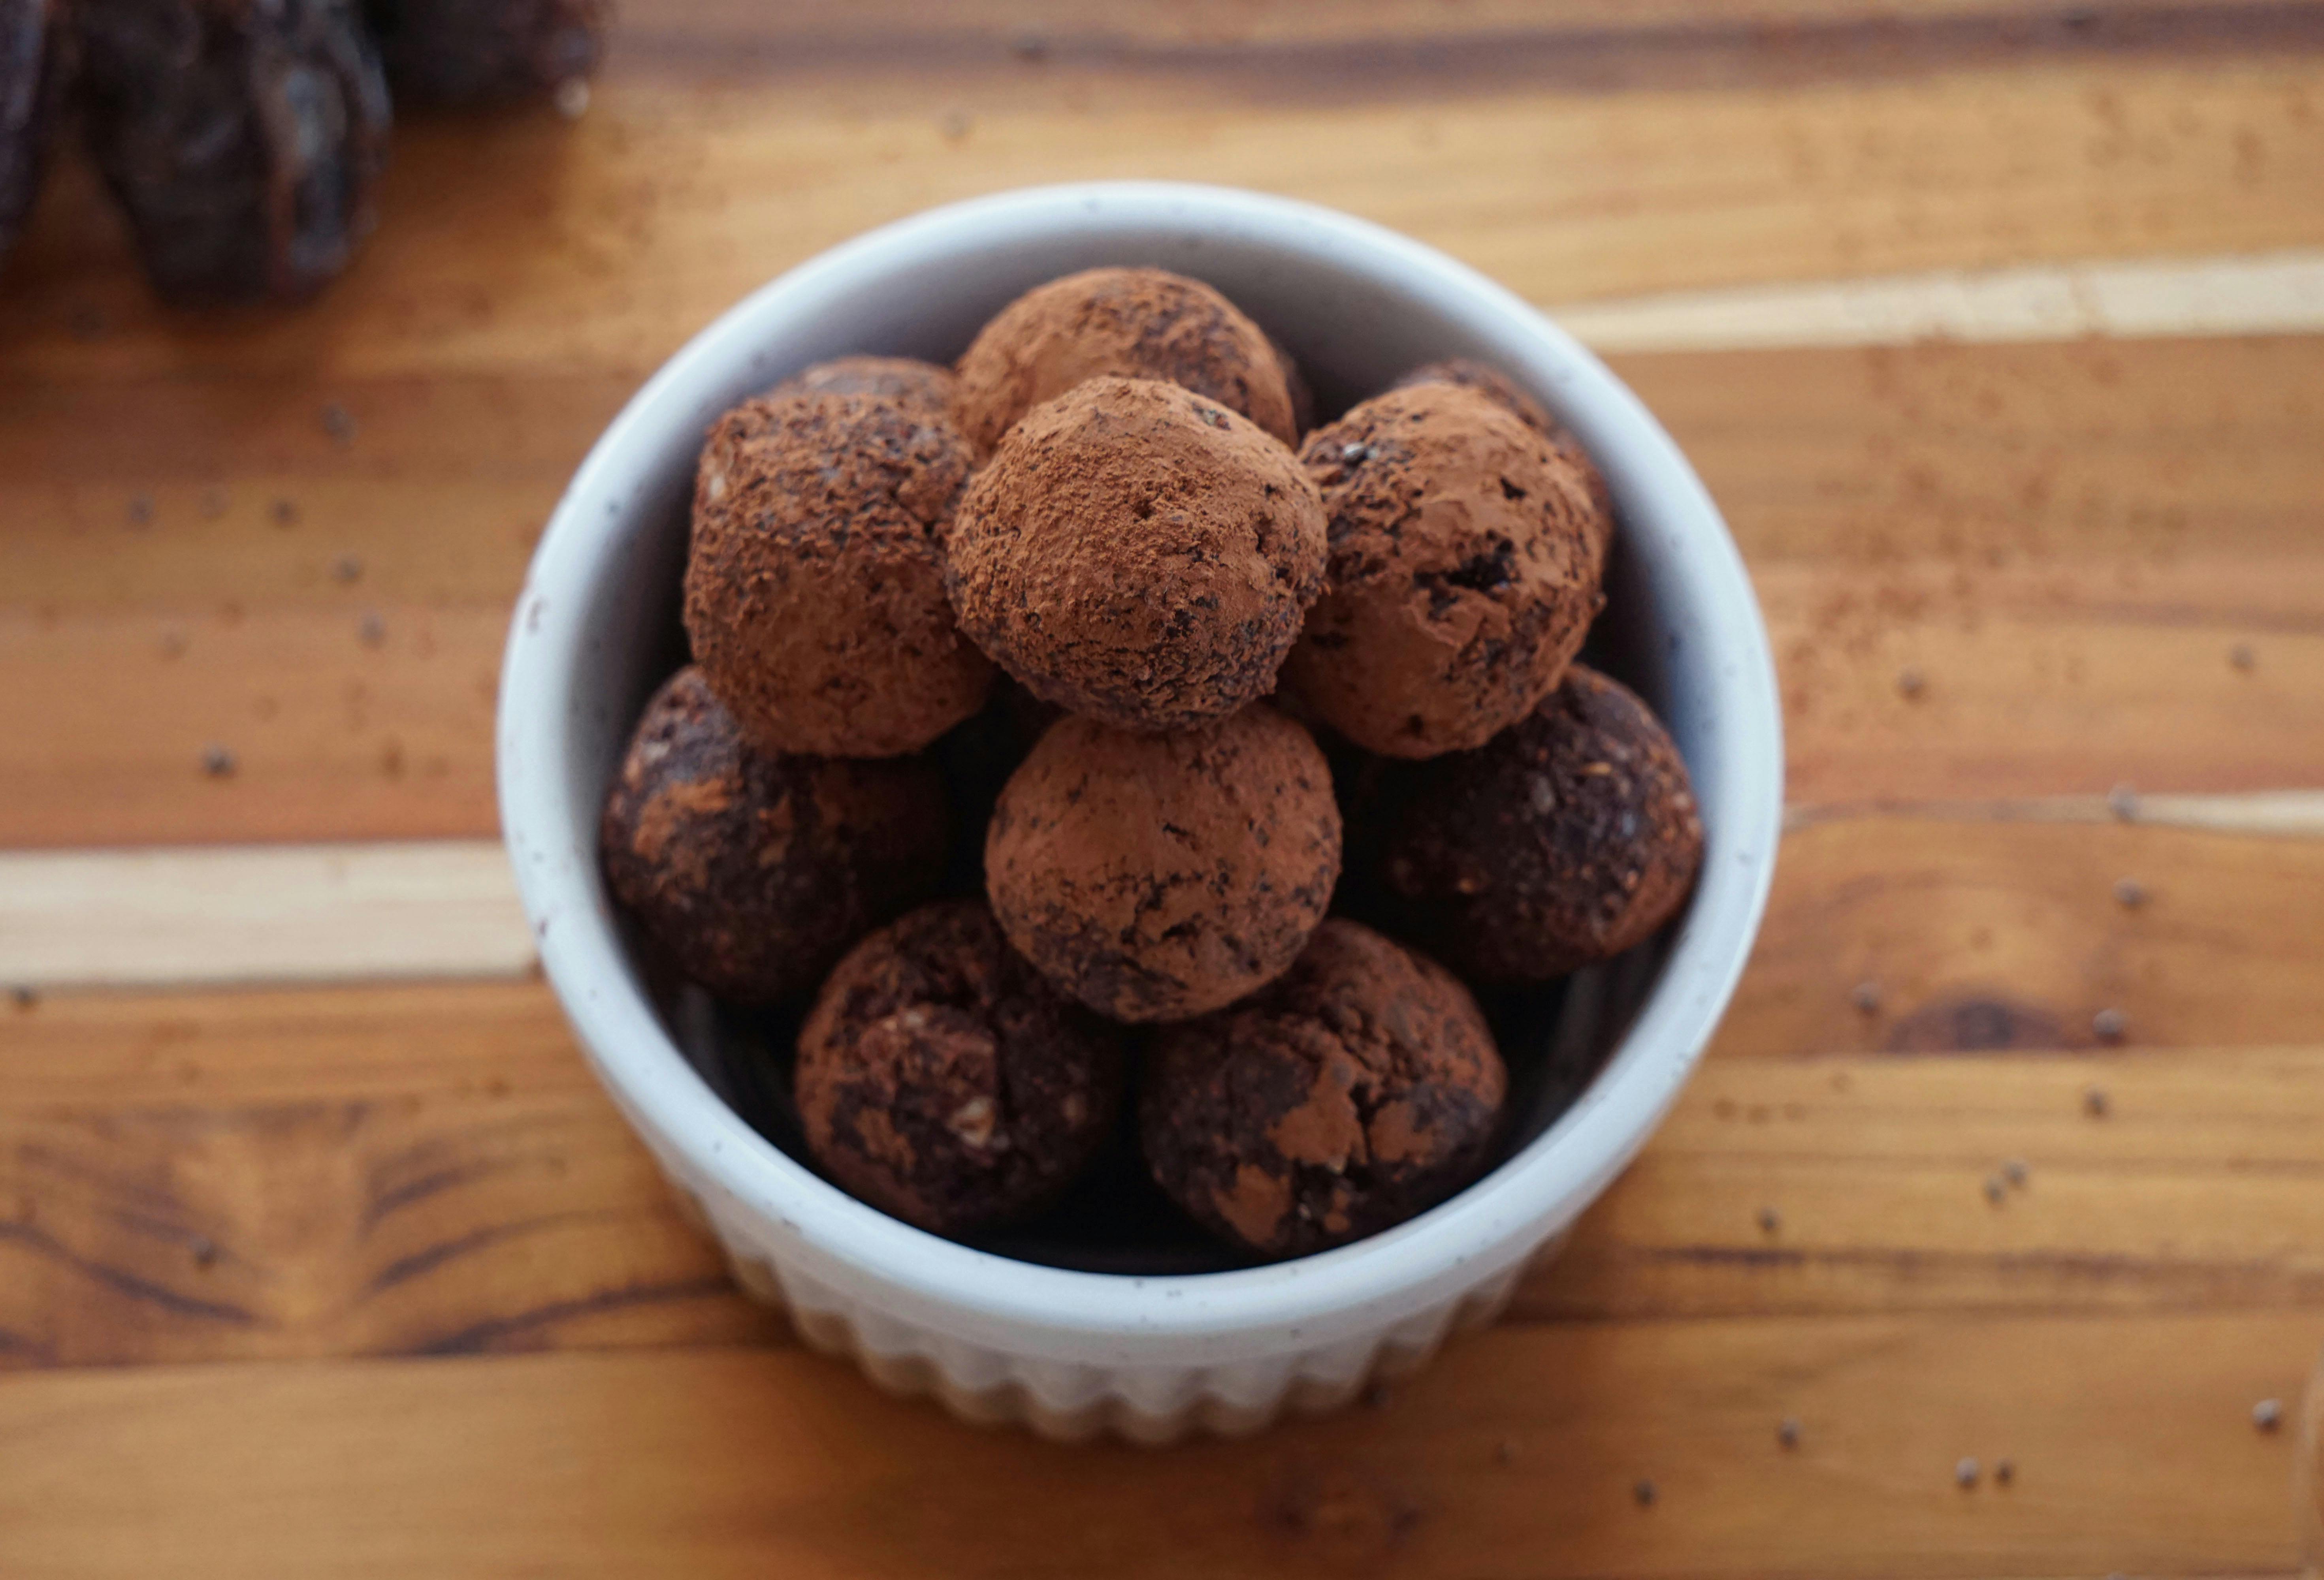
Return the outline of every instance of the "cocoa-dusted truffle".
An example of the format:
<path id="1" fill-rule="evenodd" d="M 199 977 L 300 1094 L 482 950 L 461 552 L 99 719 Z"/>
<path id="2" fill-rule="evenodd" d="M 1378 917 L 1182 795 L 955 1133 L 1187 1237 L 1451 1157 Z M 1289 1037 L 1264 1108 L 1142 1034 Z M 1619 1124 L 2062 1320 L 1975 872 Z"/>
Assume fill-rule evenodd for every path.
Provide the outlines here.
<path id="1" fill-rule="evenodd" d="M 1325 912 L 1340 866 L 1341 824 L 1325 760 L 1304 729 L 1261 705 L 1205 728 L 1159 737 L 1127 734 L 1072 716 L 1051 727 L 1002 790 L 985 846 L 988 891 L 998 919 L 1016 947 L 1071 996 L 1117 1019 L 1143 1022 L 1180 1018 L 1221 1006 L 1260 986 L 1290 965 Z"/>
<path id="2" fill-rule="evenodd" d="M 1613 528 L 1613 502 L 1610 486 L 1578 436 L 1499 370 L 1472 359 L 1452 358 L 1418 366 L 1399 378 L 1393 388 L 1402 389 L 1426 383 L 1449 383 L 1470 388 L 1488 396 L 1549 440 L 1582 473 L 1599 515 L 1598 523 L 1609 543 Z"/>
<path id="3" fill-rule="evenodd" d="M 934 416 L 950 418 L 954 407 L 956 381 L 951 369 L 908 358 L 868 355 L 851 355 L 811 365 L 767 391 L 770 397 L 801 394 L 867 395 L 900 401 Z"/>
<path id="4" fill-rule="evenodd" d="M 1532 714 L 1480 749 L 1410 766 L 1391 776 L 1377 877 L 1399 926 L 1472 981 L 1540 981 L 1615 956 L 1645 941 L 1674 914 L 1688 894 L 1702 859 L 1703 834 L 1684 764 L 1668 733 L 1638 697 L 1619 684 L 1577 663 Z"/>
<path id="5" fill-rule="evenodd" d="M 1486 1162 L 1506 1093 L 1506 1072 L 1485 1020 L 1467 989 L 1443 969 L 1351 920 L 1324 922 L 1290 971 L 1248 1001 L 1157 1033 L 1148 1052 L 1138 1114 L 1142 1146 L 1156 1182 L 1197 1221 L 1231 1242 L 1267 1258 L 1303 1255 L 1382 1231 L 1439 1202 L 1474 1178 Z"/>
<path id="6" fill-rule="evenodd" d="M 864 939 L 832 973 L 799 1036 L 794 1089 L 808 1146 L 818 1163 L 851 1194 L 937 1234 L 957 1235 L 1022 1217 L 1056 1199 L 1089 1162 L 1111 1130 L 1123 1091 L 1126 1033 L 1065 998 L 1011 950 L 982 902 L 955 900 L 926 906 Z"/>
<path id="7" fill-rule="evenodd" d="M 1323 584 L 1325 517 L 1315 488 L 1287 451 L 1246 420 L 1209 398 L 1161 381 L 1100 377 L 1028 414 L 966 490 L 949 543 L 947 584 L 964 631 L 1038 697 L 1127 730 L 1164 730 L 1228 713 L 1267 693 Z"/>
<path id="8" fill-rule="evenodd" d="M 865 762 L 770 755 L 750 746 L 696 668 L 681 670 L 649 702 L 607 798 L 600 834 L 605 873 L 612 890 L 685 974 L 724 997 L 744 1003 L 770 1003 L 810 988 L 857 936 L 932 893 L 945 859 L 945 807 L 936 770 L 922 758 Z"/>
<path id="9" fill-rule="evenodd" d="M 1288 446 L 1297 443 L 1292 402 L 1274 347 L 1262 330 L 1216 290 L 1197 280 L 1151 268 L 1102 268 L 1077 273 L 1033 289 L 1007 306 L 984 326 L 958 363 L 961 423 L 980 454 L 989 454 L 1026 413 L 1095 376 L 1112 375 L 1163 381 L 1195 390 L 1235 411 Z"/>
<path id="10" fill-rule="evenodd" d="M 971 453 L 955 427 L 916 398 L 878 394 L 802 393 L 752 400 L 727 414 L 714 429 L 699 463 L 684 612 L 696 662 L 751 737 L 768 750 L 851 757 L 883 757 L 918 750 L 979 707 L 991 680 L 991 665 L 957 630 L 943 588 L 943 537 L 971 467 Z"/>
<path id="11" fill-rule="evenodd" d="M 1486 396 L 1458 385 L 1430 383 L 1383 393 L 1308 436 L 1301 459 L 1323 493 L 1329 516 L 1330 584 L 1284 668 L 1284 677 L 1328 723 L 1359 745 L 1387 756 L 1418 758 L 1479 745 L 1523 715 L 1556 683 L 1602 602 L 1600 583 L 1603 554 L 1585 481 L 1552 445 Z"/>

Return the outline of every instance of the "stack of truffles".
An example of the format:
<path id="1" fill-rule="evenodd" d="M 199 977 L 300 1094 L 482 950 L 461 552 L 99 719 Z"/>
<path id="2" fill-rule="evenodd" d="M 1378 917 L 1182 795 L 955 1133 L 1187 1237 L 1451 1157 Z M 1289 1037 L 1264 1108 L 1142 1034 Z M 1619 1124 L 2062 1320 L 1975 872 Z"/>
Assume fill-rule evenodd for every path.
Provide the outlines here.
<path id="1" fill-rule="evenodd" d="M 1056 1203 L 1121 1132 L 1133 1128 L 1146 1172 L 1189 1217 L 1246 1258 L 1299 1256 L 1391 1227 L 1471 1181 L 1499 1142 L 1509 1074 L 1469 985 L 1538 983 L 1611 957 L 1648 938 L 1686 898 L 1702 836 L 1677 749 L 1636 694 L 1573 661 L 1596 612 L 1614 527 L 1608 488 L 1575 439 L 1497 372 L 1469 363 L 1429 365 L 1314 431 L 1298 370 L 1260 327 L 1206 284 L 1152 269 L 1099 269 L 1038 287 L 993 317 L 954 368 L 857 356 L 813 368 L 728 413 L 711 432 L 699 468 L 683 611 L 695 660 L 650 702 L 604 808 L 605 875 L 655 951 L 712 992 L 744 1005 L 812 999 L 790 1087 L 816 1165 L 859 1199 L 940 1235 L 976 1236 Z"/>

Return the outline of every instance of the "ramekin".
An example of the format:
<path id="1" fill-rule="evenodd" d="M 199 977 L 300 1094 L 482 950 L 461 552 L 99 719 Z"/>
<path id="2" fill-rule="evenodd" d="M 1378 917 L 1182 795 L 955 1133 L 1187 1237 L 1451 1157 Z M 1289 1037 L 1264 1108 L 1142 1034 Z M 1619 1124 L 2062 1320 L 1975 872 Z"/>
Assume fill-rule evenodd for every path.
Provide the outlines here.
<path id="1" fill-rule="evenodd" d="M 840 244 L 761 288 L 706 329 L 645 383 L 581 465 L 540 544 L 514 614 L 501 685 L 497 745 L 503 826 L 549 981 L 604 1085 L 680 1194 L 697 1207 L 746 1291 L 783 1306 L 808 1343 L 851 1355 L 882 1387 L 935 1396 L 960 1416 L 1073 1439 L 1109 1431 L 1139 1441 L 1254 1430 L 1289 1410 L 1324 1410 L 1426 1358 L 1449 1331 L 1498 1312 L 1524 1271 L 1620 1172 L 1674 1101 L 1730 997 L 1762 915 L 1779 836 L 1783 772 L 1778 696 L 1762 620 L 1743 566 L 1716 508 L 1678 448 L 1628 388 L 1578 344 L 1508 291 L 1445 255 L 1374 225 L 1302 202 L 1198 185 L 1109 182 L 1019 190 L 936 208 Z M 1691 905 L 1662 942 L 1568 996 L 1563 1035 L 1613 1043 L 1587 1089 L 1484 1179 L 1413 1222 L 1350 1246 L 1277 1265 L 1179 1276 L 1127 1276 L 1031 1264 L 933 1237 L 845 1196 L 745 1124 L 687 1061 L 623 943 L 595 859 L 599 802 L 643 697 L 680 660 L 676 615 L 694 464 L 706 428 L 723 409 L 808 363 L 854 351 L 952 359 L 991 312 L 1026 288 L 1070 271 L 1107 263 L 1157 264 L 1210 280 L 1294 351 L 1329 409 L 1432 357 L 1480 356 L 1509 372 L 1580 434 L 1610 481 L 1623 522 L 1600 631 L 1604 660 L 1658 707 L 1686 756 L 1707 831 L 1706 862 Z"/>

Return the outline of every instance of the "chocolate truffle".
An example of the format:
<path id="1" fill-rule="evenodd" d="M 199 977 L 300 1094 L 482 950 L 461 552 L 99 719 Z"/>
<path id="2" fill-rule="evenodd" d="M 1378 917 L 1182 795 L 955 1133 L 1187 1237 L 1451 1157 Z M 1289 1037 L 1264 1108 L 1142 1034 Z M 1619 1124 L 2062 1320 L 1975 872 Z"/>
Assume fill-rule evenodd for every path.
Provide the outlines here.
<path id="1" fill-rule="evenodd" d="M 1392 776 L 1377 859 L 1379 885 L 1399 927 L 1472 981 L 1541 981 L 1618 955 L 1645 941 L 1674 914 L 1686 897 L 1700 864 L 1704 838 L 1685 767 L 1670 736 L 1638 697 L 1621 684 L 1577 663 L 1533 713 L 1482 748 L 1404 767 Z"/>
<path id="2" fill-rule="evenodd" d="M 865 762 L 770 755 L 750 745 L 696 668 L 681 670 L 649 703 L 608 795 L 600 832 L 605 875 L 614 894 L 686 975 L 723 997 L 742 1003 L 770 1003 L 811 988 L 856 937 L 932 893 L 944 862 L 946 808 L 934 766 L 920 758 Z"/>
<path id="3" fill-rule="evenodd" d="M 943 586 L 943 539 L 971 466 L 971 455 L 957 428 L 918 397 L 868 393 L 798 393 L 752 400 L 728 413 L 714 428 L 699 464 L 684 612 L 696 661 L 752 738 L 769 751 L 876 758 L 915 751 L 978 709 L 991 678 L 989 661 L 958 633 Z"/>
<path id="4" fill-rule="evenodd" d="M 1022 1217 L 1055 1200 L 1090 1161 L 1112 1129 L 1124 1088 L 1125 1033 L 1065 997 L 1010 949 L 983 903 L 955 900 L 926 906 L 864 939 L 833 972 L 799 1035 L 794 1090 L 808 1147 L 817 1162 L 851 1194 L 936 1234 L 957 1235 Z"/>
<path id="5" fill-rule="evenodd" d="M 1601 604 L 1602 551 L 1585 480 L 1554 446 L 1486 396 L 1459 385 L 1431 383 L 1383 393 L 1309 436 L 1301 459 L 1323 492 L 1329 517 L 1330 580 L 1282 674 L 1323 720 L 1357 744 L 1385 756 L 1416 758 L 1477 746 L 1526 713 L 1556 683 Z"/>
<path id="6" fill-rule="evenodd" d="M 1263 331 L 1216 290 L 1197 280 L 1151 268 L 1101 268 L 1069 276 L 1033 289 L 1006 307 L 984 326 L 958 363 L 958 398 L 963 427 L 981 455 L 989 454 L 1028 412 L 1095 376 L 1113 375 L 1167 381 L 1196 391 L 1229 408 L 1286 445 L 1297 443 L 1292 402 L 1275 349 Z"/>
<path id="7" fill-rule="evenodd" d="M 1106 377 L 1090 381 L 1028 416 L 967 488 L 949 544 L 947 583 L 963 630 L 1038 697 L 1127 730 L 1164 730 L 1229 713 L 1267 693 L 1323 584 L 1325 548 L 1323 503 L 1288 451 L 1215 401 L 1165 382 Z"/>
<path id="8" fill-rule="evenodd" d="M 864 355 L 853 355 L 812 365 L 767 391 L 770 397 L 803 394 L 867 395 L 911 404 L 916 409 L 948 418 L 954 409 L 956 381 L 951 369 L 908 358 Z"/>
<path id="9" fill-rule="evenodd" d="M 1306 1254 L 1382 1231 L 1434 1205 L 1472 1180 L 1485 1164 L 1506 1094 L 1506 1071 L 1482 1014 L 1466 988 L 1443 969 L 1358 923 L 1337 917 L 1323 923 L 1288 973 L 1244 1003 L 1157 1033 L 1148 1052 L 1138 1116 L 1143 1150 L 1156 1182 L 1199 1223 L 1232 1243 L 1268 1259 Z"/>
<path id="10" fill-rule="evenodd" d="M 1578 436 L 1499 370 L 1472 359 L 1454 358 L 1425 364 L 1406 373 L 1392 387 L 1401 389 L 1426 383 L 1449 383 L 1470 388 L 1488 396 L 1550 441 L 1582 473 L 1600 517 L 1598 523 L 1609 544 L 1613 530 L 1613 503 L 1610 487 Z"/>
<path id="11" fill-rule="evenodd" d="M 1129 734 L 1070 716 L 1048 730 L 1003 789 L 988 831 L 985 866 L 991 903 L 1011 942 L 1067 994 L 1119 1020 L 1143 1022 L 1178 1019 L 1221 1006 L 1262 985 L 1290 965 L 1325 912 L 1340 867 L 1341 824 L 1325 760 L 1304 729 L 1263 705 L 1201 729 L 1159 737 Z"/>

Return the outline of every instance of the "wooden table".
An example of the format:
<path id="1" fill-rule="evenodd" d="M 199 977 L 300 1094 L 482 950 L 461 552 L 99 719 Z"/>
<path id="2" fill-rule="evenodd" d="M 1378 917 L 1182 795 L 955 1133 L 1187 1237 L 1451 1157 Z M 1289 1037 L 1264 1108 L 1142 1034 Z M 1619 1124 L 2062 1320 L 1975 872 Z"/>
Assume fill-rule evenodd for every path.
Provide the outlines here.
<path id="1" fill-rule="evenodd" d="M 2324 1324 L 2324 5 L 2222 0 L 2087 6 L 2038 0 L 1349 0 L 1335 5 L 631 0 L 615 63 L 577 125 L 544 112 L 414 122 L 401 133 L 382 228 L 351 278 L 309 311 L 197 320 L 155 310 L 85 169 L 63 168 L 0 295 L 0 977 L 32 988 L 0 1020 L 0 1575 L 1564 1575 L 2280 1574 L 2296 1566 L 2292 1432 L 2255 1429 L 2255 1401 L 2297 1399 Z M 1038 180 L 1131 174 L 1231 181 L 1333 203 L 1445 247 L 1570 318 L 1670 424 L 1727 510 L 1774 626 L 1788 713 L 1794 818 L 1763 942 L 1712 1055 L 1666 1130 L 1504 1321 L 1374 1406 L 1230 1446 L 1058 1448 L 888 1401 L 737 1297 L 593 1084 L 535 973 L 493 841 L 490 718 L 503 626 L 530 548 L 571 466 L 644 373 L 738 294 L 820 247 L 936 201 Z"/>

